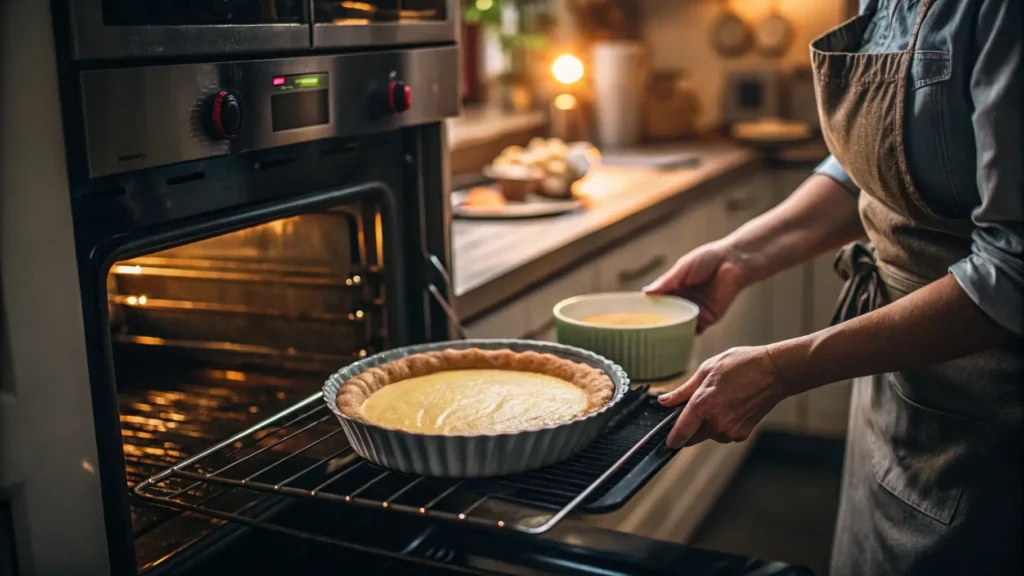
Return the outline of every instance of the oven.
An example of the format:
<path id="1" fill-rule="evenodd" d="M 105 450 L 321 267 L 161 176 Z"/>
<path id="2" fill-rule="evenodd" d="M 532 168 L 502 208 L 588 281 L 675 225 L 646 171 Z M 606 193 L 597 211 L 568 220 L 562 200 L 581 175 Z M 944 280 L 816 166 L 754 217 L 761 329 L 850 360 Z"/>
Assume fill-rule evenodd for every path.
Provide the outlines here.
<path id="1" fill-rule="evenodd" d="M 459 0 L 62 0 L 54 5 L 70 13 L 73 58 L 85 60 L 155 57 L 205 56 L 217 58 L 227 55 L 386 47 L 450 43 L 456 41 Z"/>
<path id="2" fill-rule="evenodd" d="M 69 151 L 73 216 L 108 545 L 115 574 L 151 570 L 217 532 L 221 519 L 180 512 L 130 494 L 143 480 L 316 394 L 326 375 L 357 359 L 398 346 L 449 338 L 447 167 L 444 119 L 458 113 L 457 48 L 445 46 L 339 55 L 80 69 L 68 82 L 69 142 L 80 141 L 82 149 Z M 245 507 L 260 499 L 241 498 Z"/>

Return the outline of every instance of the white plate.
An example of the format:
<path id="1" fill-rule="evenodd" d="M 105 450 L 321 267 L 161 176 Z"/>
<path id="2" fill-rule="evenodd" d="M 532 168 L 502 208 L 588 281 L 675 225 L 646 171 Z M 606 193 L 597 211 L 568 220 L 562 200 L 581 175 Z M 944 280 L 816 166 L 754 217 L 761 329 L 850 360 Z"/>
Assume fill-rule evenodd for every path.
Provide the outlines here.
<path id="1" fill-rule="evenodd" d="M 512 202 L 499 206 L 470 206 L 462 203 L 462 199 L 459 195 L 453 194 L 452 212 L 454 217 L 473 219 L 515 219 L 530 218 L 559 215 L 581 208 L 582 203 L 577 199 L 563 200 L 555 200 L 532 196 L 526 202 Z"/>

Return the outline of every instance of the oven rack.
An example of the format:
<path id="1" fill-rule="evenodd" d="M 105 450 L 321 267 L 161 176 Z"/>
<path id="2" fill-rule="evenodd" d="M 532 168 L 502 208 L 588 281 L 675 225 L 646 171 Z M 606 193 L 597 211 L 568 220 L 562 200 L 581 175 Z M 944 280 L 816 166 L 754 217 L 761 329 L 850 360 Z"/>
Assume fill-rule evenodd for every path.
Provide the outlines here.
<path id="1" fill-rule="evenodd" d="M 664 438 L 680 409 L 666 409 L 655 402 L 644 386 L 631 390 L 604 432 L 589 446 L 572 458 L 542 469 L 502 478 L 458 480 L 414 476 L 377 467 L 354 453 L 336 419 L 317 394 L 252 427 L 142 481 L 133 488 L 134 495 L 160 506 L 345 546 L 350 543 L 275 522 L 271 515 L 255 512 L 254 500 L 271 495 L 351 507 L 359 507 L 537 536 L 549 530 L 573 512 L 603 512 L 620 507 L 675 454 L 664 446 Z"/>

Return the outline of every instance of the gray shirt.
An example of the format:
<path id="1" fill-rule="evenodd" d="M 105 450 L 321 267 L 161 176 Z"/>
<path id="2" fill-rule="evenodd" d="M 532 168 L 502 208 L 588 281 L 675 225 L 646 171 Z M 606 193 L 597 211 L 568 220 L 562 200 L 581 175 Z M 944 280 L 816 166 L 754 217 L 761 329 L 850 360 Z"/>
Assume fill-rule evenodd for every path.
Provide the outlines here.
<path id="1" fill-rule="evenodd" d="M 972 234 L 972 253 L 949 269 L 971 299 L 994 320 L 1018 335 L 1024 335 L 1024 141 L 1022 134 L 1024 99 L 1024 65 L 1022 61 L 1021 0 L 933 0 L 922 27 L 909 75 L 904 132 L 909 172 L 923 197 L 934 211 L 947 217 L 972 219 L 976 227 Z M 907 47 L 919 10 L 919 0 L 877 0 L 877 9 L 863 36 L 860 53 L 900 52 Z M 831 177 L 854 195 L 860 191 L 837 160 L 830 155 L 815 171 Z M 861 1 L 862 12 L 873 1 Z"/>

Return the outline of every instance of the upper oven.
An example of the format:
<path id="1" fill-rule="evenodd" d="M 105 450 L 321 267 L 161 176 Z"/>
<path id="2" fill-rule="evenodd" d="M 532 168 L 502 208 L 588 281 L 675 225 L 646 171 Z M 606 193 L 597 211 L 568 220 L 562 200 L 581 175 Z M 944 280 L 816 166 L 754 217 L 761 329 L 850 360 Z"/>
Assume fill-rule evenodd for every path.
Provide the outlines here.
<path id="1" fill-rule="evenodd" d="M 70 20 L 73 58 L 81 60 L 104 60 L 149 57 L 207 56 L 216 58 L 247 53 L 281 53 L 340 48 L 371 48 L 455 42 L 458 18 L 458 0 L 77 0 L 66 0 Z"/>

